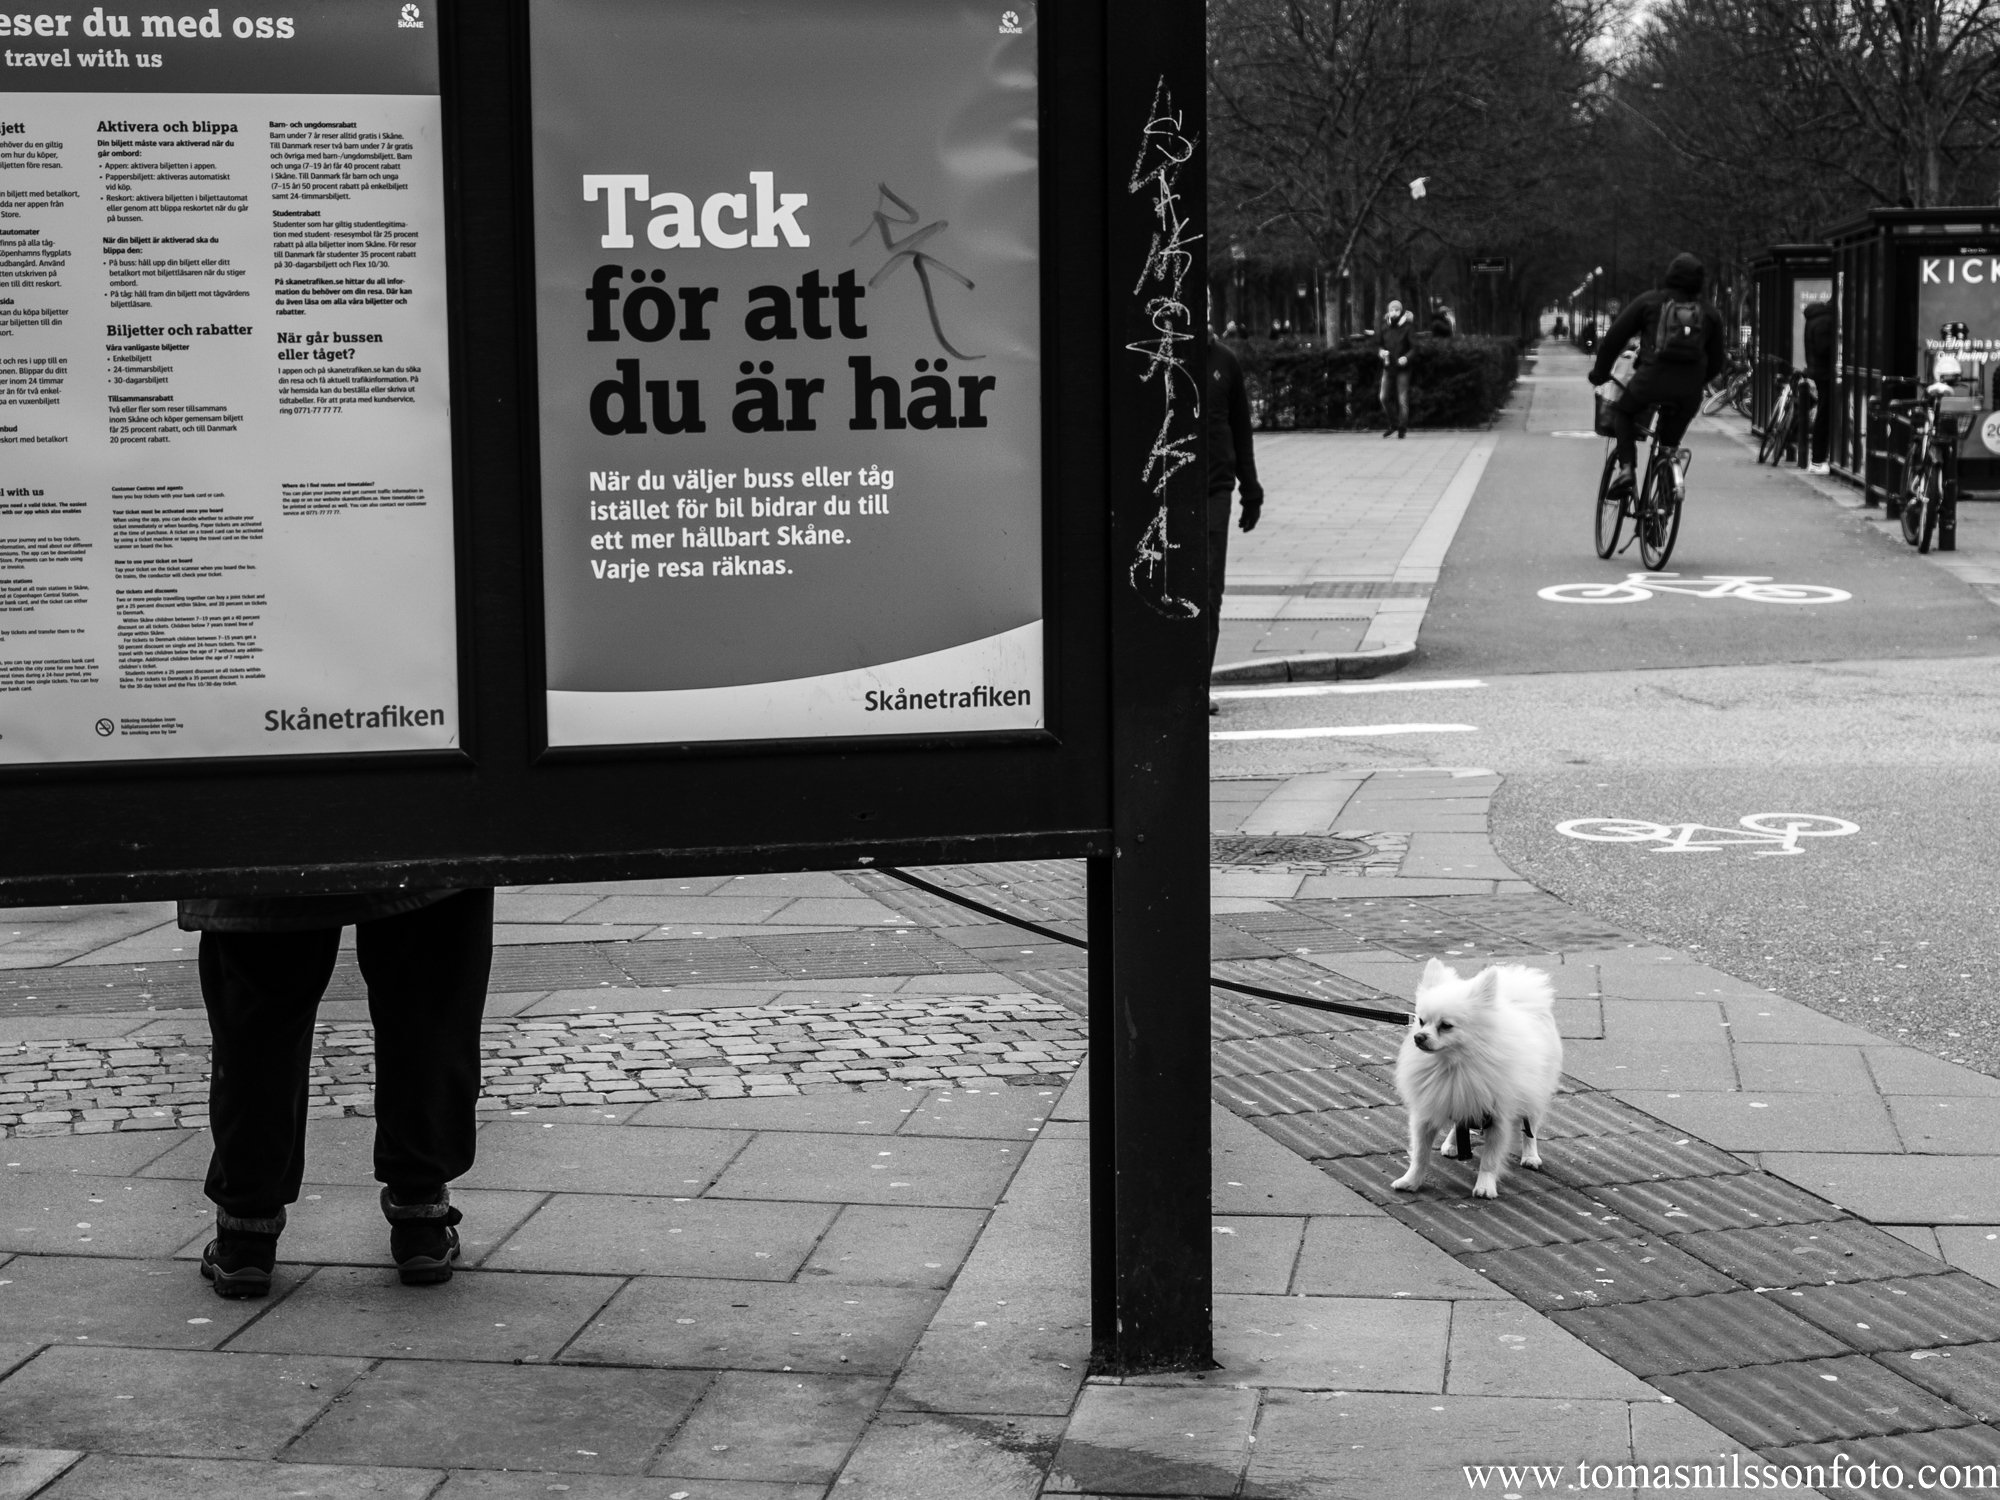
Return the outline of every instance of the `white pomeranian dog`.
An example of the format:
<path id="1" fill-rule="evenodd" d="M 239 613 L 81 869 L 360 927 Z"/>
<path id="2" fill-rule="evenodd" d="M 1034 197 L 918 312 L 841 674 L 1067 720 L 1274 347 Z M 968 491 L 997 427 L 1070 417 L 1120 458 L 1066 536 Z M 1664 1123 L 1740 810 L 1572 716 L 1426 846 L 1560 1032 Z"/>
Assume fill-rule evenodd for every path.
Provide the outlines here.
<path id="1" fill-rule="evenodd" d="M 1427 1176 L 1430 1142 L 1447 1151 L 1459 1124 L 1482 1129 L 1474 1197 L 1497 1198 L 1499 1177 L 1520 1131 L 1526 1128 L 1520 1157 L 1522 1167 L 1540 1167 L 1536 1135 L 1558 1086 L 1564 1052 L 1553 1014 L 1553 993 L 1546 974 L 1520 965 L 1493 965 L 1470 979 L 1432 958 L 1418 983 L 1410 1026 L 1399 1052 L 1395 1084 L 1409 1112 L 1409 1170 L 1390 1185 L 1396 1190 L 1416 1192 Z"/>

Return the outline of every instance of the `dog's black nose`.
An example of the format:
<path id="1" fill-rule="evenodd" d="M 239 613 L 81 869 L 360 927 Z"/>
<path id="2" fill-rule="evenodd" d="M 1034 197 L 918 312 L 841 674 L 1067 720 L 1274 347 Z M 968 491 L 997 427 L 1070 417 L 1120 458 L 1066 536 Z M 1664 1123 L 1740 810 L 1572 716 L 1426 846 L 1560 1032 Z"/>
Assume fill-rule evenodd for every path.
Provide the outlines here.
<path id="1" fill-rule="evenodd" d="M 1413 1039 L 1418 1049 L 1428 1052 L 1433 1050 L 1434 1044 L 1431 1038 L 1425 1035 L 1418 1034 Z"/>

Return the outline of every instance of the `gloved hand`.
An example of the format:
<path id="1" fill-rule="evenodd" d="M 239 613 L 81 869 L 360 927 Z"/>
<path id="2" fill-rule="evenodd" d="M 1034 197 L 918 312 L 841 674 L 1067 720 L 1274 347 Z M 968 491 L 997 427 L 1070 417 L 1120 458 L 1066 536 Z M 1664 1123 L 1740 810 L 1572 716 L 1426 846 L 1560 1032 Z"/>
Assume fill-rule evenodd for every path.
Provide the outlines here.
<path id="1" fill-rule="evenodd" d="M 1397 363 L 1399 367 L 1408 365 L 1409 357 L 1406 355 L 1398 358 Z"/>
<path id="2" fill-rule="evenodd" d="M 1253 531 L 1256 527 L 1260 518 L 1262 503 L 1261 499 L 1252 499 L 1246 496 L 1241 503 L 1239 524 L 1240 530 L 1246 533 Z"/>

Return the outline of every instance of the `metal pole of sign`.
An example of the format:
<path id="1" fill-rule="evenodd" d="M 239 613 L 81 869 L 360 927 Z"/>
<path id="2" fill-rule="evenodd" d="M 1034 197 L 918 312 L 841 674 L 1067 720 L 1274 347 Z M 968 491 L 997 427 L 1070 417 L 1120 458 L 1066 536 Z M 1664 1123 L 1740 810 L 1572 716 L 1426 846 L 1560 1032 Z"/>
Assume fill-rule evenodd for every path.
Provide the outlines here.
<path id="1" fill-rule="evenodd" d="M 1207 661 L 1205 394 L 1205 12 L 1202 0 L 1107 0 L 1106 100 L 1108 220 L 1106 255 L 1110 365 L 1107 423 L 1111 518 L 1110 663 L 1114 856 L 1092 860 L 1089 881 L 1093 1315 L 1097 1367 L 1110 1372 L 1211 1366 L 1208 1116 Z"/>

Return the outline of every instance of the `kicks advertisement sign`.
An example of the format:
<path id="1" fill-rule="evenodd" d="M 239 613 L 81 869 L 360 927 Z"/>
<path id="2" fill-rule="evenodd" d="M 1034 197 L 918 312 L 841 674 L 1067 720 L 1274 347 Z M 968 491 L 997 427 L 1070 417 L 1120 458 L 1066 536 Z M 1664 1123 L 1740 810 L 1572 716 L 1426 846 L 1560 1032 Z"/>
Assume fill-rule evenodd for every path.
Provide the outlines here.
<path id="1" fill-rule="evenodd" d="M 1010 731 L 1044 724 L 1040 229 L 1035 10 L 933 0 L 675 0 L 533 0 L 530 11 L 543 612 L 549 743 L 570 746 Z"/>

